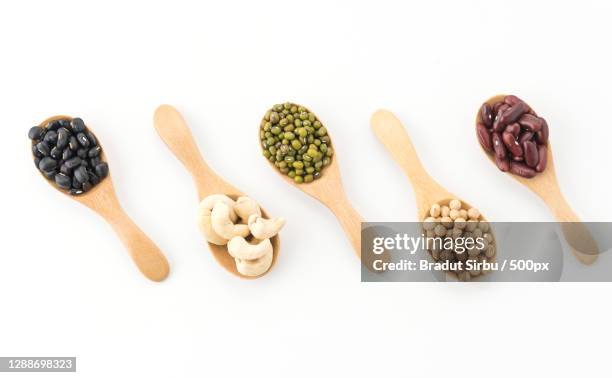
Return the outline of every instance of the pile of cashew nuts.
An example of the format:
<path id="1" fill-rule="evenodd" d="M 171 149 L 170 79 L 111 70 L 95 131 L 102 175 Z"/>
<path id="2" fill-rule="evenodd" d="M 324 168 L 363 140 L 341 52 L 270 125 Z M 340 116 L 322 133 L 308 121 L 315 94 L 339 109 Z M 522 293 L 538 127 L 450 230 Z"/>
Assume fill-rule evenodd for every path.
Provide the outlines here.
<path id="1" fill-rule="evenodd" d="M 285 224 L 285 220 L 281 218 L 265 219 L 258 204 L 250 198 L 245 196 L 239 198 L 235 201 L 223 194 L 213 194 L 203 199 L 200 204 L 199 211 L 199 226 L 207 241 L 216 245 L 226 245 L 228 252 L 235 260 L 237 269 L 240 274 L 247 276 L 258 276 L 266 272 L 271 266 L 273 259 L 273 248 L 270 238 L 274 237 Z"/>

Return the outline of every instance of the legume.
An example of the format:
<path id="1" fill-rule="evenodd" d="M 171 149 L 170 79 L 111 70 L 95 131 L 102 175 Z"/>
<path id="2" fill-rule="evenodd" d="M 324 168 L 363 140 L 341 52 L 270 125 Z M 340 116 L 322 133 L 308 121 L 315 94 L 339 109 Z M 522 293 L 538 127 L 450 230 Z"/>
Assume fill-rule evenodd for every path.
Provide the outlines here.
<path id="1" fill-rule="evenodd" d="M 525 102 L 513 95 L 508 95 L 503 100 L 496 103 L 492 106 L 484 102 L 479 112 L 479 119 L 476 126 L 477 136 L 480 144 L 487 153 L 494 155 L 496 164 L 501 171 L 510 172 L 525 178 L 530 178 L 545 170 L 547 161 L 547 145 L 549 130 L 546 120 L 538 116 Z"/>
<path id="2" fill-rule="evenodd" d="M 274 105 L 265 115 L 261 122 L 260 129 L 260 139 L 263 155 L 283 174 L 293 179 L 296 184 L 309 183 L 321 177 L 324 168 L 330 164 L 334 151 L 331 144 L 331 140 L 326 129 L 314 114 L 302 106 L 287 102 L 287 103 Z"/>
<path id="3" fill-rule="evenodd" d="M 465 263 L 468 259 L 479 262 L 492 262 L 496 254 L 495 240 L 488 224 L 477 209 L 464 207 L 463 203 L 457 199 L 453 199 L 446 204 L 433 204 L 430 209 L 429 215 L 423 222 L 423 227 L 425 234 L 428 238 L 439 238 L 444 243 L 428 241 L 428 252 L 436 262 L 463 262 L 463 267 L 449 272 L 455 274 L 459 280 L 466 281 L 487 271 L 466 269 Z M 480 238 L 480 244 L 473 245 L 473 248 L 467 248 L 466 242 L 467 238 Z M 448 243 L 444 241 L 449 238 L 456 241 L 463 239 L 461 243 L 452 243 L 453 248 L 447 248 Z"/>
<path id="4" fill-rule="evenodd" d="M 87 129 L 82 119 L 78 118 L 54 120 L 43 126 L 34 126 L 28 131 L 28 136 L 32 141 L 32 152 L 35 164 L 41 173 L 56 186 L 62 190 L 72 195 L 79 195 L 90 190 L 108 175 L 108 164 L 101 159 L 102 149 L 93 133 Z"/>

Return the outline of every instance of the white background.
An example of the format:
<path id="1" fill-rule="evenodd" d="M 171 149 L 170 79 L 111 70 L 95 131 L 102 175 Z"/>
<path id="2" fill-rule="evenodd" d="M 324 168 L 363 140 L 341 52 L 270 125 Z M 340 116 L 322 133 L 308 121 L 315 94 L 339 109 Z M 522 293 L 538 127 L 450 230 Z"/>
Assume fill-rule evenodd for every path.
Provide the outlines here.
<path id="1" fill-rule="evenodd" d="M 513 377 L 517 375 L 609 376 L 610 284 L 361 284 L 359 264 L 332 214 L 317 202 L 281 181 L 260 156 L 256 135 L 260 118 L 271 104 L 290 100 L 313 108 L 332 133 L 348 196 L 365 219 L 373 221 L 414 221 L 416 211 L 412 188 L 371 132 L 368 117 L 381 106 L 394 111 L 404 123 L 426 167 L 441 184 L 477 206 L 490 220 L 551 221 L 551 216 L 540 199 L 494 168 L 478 148 L 472 120 L 483 99 L 501 92 L 519 94 L 549 121 L 560 183 L 570 203 L 584 220 L 609 221 L 612 205 L 609 199 L 612 86 L 610 45 L 612 5 L 605 1 L 546 2 L 520 1 L 337 2 L 331 1 L 89 2 L 85 1 L 5 1 L 0 7 L 0 95 L 2 114 L 1 183 L 2 245 L 0 256 L 0 356 L 77 356 L 79 376 L 232 376 L 391 376 Z M 288 222 L 282 234 L 282 251 L 276 268 L 263 279 L 243 282 L 221 269 L 210 255 L 196 226 L 196 194 L 190 177 L 157 136 L 152 124 L 153 111 L 161 103 L 172 103 L 184 114 L 208 163 L 222 176 Z M 52 190 L 33 168 L 26 135 L 29 127 L 56 113 L 83 117 L 104 143 L 119 198 L 128 212 L 169 257 L 172 273 L 163 284 L 150 283 L 139 274 L 110 228 L 90 210 Z"/>

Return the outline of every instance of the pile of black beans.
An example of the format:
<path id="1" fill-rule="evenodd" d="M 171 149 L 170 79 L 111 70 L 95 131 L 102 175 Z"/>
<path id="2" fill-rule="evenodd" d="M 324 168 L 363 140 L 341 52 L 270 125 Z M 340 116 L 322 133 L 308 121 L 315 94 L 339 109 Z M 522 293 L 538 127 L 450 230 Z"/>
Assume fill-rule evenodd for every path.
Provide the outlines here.
<path id="1" fill-rule="evenodd" d="M 93 133 L 88 130 L 81 118 L 66 119 L 54 120 L 43 126 L 34 126 L 29 131 L 28 136 L 32 141 L 32 149 L 35 165 L 44 176 L 62 190 L 72 195 L 77 195 L 87 192 L 104 179 L 108 174 L 108 164 L 102 160 L 102 149 Z"/>

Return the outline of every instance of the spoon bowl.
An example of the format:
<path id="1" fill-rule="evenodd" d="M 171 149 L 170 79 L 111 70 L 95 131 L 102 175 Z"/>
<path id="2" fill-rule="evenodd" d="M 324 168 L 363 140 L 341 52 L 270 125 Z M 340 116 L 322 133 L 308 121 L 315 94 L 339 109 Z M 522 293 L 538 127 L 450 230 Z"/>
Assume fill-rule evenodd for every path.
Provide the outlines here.
<path id="1" fill-rule="evenodd" d="M 341 178 L 337 153 L 334 153 L 329 164 L 321 170 L 321 177 L 311 182 L 298 184 L 292 179 L 286 175 L 282 174 L 273 163 L 268 160 L 268 162 L 277 174 L 287 183 L 293 186 L 317 200 L 331 210 L 340 223 L 357 257 L 362 258 L 361 251 L 361 224 L 364 220 L 361 216 L 353 207 L 346 195 Z M 330 137 L 332 141 L 333 147 L 333 137 Z"/>
<path id="2" fill-rule="evenodd" d="M 161 251 L 141 229 L 130 219 L 121 206 L 117 198 L 112 181 L 111 172 L 89 191 L 78 195 L 71 195 L 59 188 L 39 171 L 40 175 L 55 189 L 70 198 L 86 206 L 104 218 L 114 230 L 128 251 L 132 259 L 142 274 L 152 281 L 163 281 L 169 273 L 169 265 L 167 259 Z M 59 115 L 47 119 L 39 125 L 44 128 L 48 123 L 62 119 L 73 120 L 70 116 Z M 106 162 L 103 147 L 100 158 Z"/>
<path id="3" fill-rule="evenodd" d="M 597 244 L 591 234 L 572 209 L 562 193 L 557 179 L 552 152 L 551 140 L 547 141 L 547 164 L 545 169 L 532 178 L 526 178 L 507 172 L 512 178 L 528 188 L 543 200 L 553 215 L 557 222 L 561 223 L 561 229 L 569 245 L 572 252 L 577 259 L 584 264 L 592 264 L 597 258 L 599 251 Z M 506 95 L 502 94 L 490 98 L 485 102 L 492 106 L 499 101 L 503 101 Z M 481 146 L 483 152 L 491 162 L 495 165 L 494 155 L 486 152 Z M 475 124 L 478 124 L 480 118 L 479 111 L 476 112 Z"/>
<path id="4" fill-rule="evenodd" d="M 236 201 L 238 197 L 246 195 L 224 180 L 211 169 L 204 160 L 199 150 L 188 126 L 179 112 L 173 107 L 169 105 L 160 105 L 154 113 L 154 127 L 161 138 L 168 147 L 191 174 L 197 189 L 199 202 L 211 194 L 224 194 Z M 275 265 L 280 249 L 280 237 L 276 235 L 270 239 L 273 247 L 273 258 L 270 268 L 259 276 L 246 276 L 239 273 L 234 259 L 227 250 L 227 246 L 208 243 L 209 248 L 215 259 L 225 270 L 243 279 L 253 279 L 261 277 L 270 272 Z M 268 218 L 266 211 L 260 206 L 263 216 Z"/>
<path id="5" fill-rule="evenodd" d="M 425 169 L 419 159 L 415 149 L 404 127 L 396 116 L 388 110 L 378 110 L 371 117 L 371 126 L 375 135 L 391 155 L 393 159 L 400 167 L 409 179 L 414 190 L 417 207 L 417 218 L 419 222 L 423 222 L 428 216 L 432 205 L 437 204 L 441 206 L 448 205 L 452 199 L 456 199 L 460 200 L 463 206 L 469 208 L 473 207 L 469 203 L 450 192 L 433 179 Z M 481 214 L 482 220 L 488 222 L 485 216 Z M 490 232 L 495 240 L 494 231 Z M 447 273 L 447 276 L 452 277 L 452 274 Z"/>

